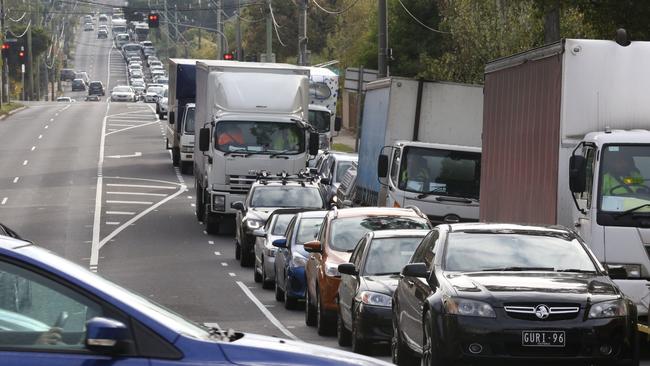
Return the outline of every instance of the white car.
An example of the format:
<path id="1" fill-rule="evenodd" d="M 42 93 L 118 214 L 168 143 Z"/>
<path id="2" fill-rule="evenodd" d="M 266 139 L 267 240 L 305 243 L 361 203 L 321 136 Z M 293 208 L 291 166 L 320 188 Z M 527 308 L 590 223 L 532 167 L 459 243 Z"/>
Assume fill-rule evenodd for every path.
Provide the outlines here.
<path id="1" fill-rule="evenodd" d="M 152 83 L 167 85 L 168 83 L 168 78 L 165 76 L 161 76 L 159 77 L 154 77 L 152 81 L 154 82 Z"/>
<path id="2" fill-rule="evenodd" d="M 165 77 L 165 70 L 155 69 L 150 71 L 151 76 L 154 80 L 159 77 Z"/>
<path id="3" fill-rule="evenodd" d="M 143 46 L 141 47 L 153 47 L 153 43 L 151 41 L 147 40 L 143 41 L 139 43 Z"/>
<path id="4" fill-rule="evenodd" d="M 84 26 L 84 31 L 93 31 L 94 29 L 94 25 L 91 23 L 85 23 Z"/>
<path id="5" fill-rule="evenodd" d="M 136 84 L 136 85 L 142 83 L 146 84 L 145 79 L 141 77 L 139 78 L 133 77 L 129 79 L 131 85 Z"/>
<path id="6" fill-rule="evenodd" d="M 163 65 L 161 61 L 157 60 L 151 60 L 151 56 L 148 61 L 149 67 L 152 68 L 156 67 L 157 66 L 161 68 L 163 68 Z"/>
<path id="7" fill-rule="evenodd" d="M 77 101 L 69 97 L 59 97 L 55 100 L 58 102 L 62 102 L 69 103 L 75 102 Z"/>
<path id="8" fill-rule="evenodd" d="M 136 97 L 135 92 L 132 87 L 123 85 L 117 86 L 113 88 L 111 95 L 111 101 L 115 102 L 119 101 L 134 102 L 136 101 Z"/>
<path id="9" fill-rule="evenodd" d="M 164 89 L 162 85 L 160 86 L 154 86 L 150 85 L 146 90 L 146 92 L 144 96 L 144 102 L 147 103 L 156 103 L 160 97 L 163 93 Z"/>
<path id="10" fill-rule="evenodd" d="M 162 119 L 166 118 L 167 113 L 168 109 L 168 88 L 165 88 L 161 97 L 157 100 L 156 111 L 156 112 L 161 120 Z"/>
<path id="11" fill-rule="evenodd" d="M 144 76 L 142 69 L 129 69 L 129 73 L 131 78 L 143 78 Z"/>

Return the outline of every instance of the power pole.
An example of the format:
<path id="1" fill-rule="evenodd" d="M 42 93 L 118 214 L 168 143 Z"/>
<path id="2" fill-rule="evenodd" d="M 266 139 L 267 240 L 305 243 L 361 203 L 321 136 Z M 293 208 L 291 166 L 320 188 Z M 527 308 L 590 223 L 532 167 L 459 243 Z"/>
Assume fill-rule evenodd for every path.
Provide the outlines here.
<path id="1" fill-rule="evenodd" d="M 217 56 L 217 60 L 222 60 L 223 58 L 224 51 L 223 50 L 223 35 L 222 37 L 223 31 L 221 30 L 223 27 L 223 20 L 221 16 L 221 14 L 223 11 L 223 5 L 221 1 L 222 0 L 217 0 L 217 30 L 222 33 L 217 33 L 217 47 L 218 51 Z"/>
<path id="2" fill-rule="evenodd" d="M 302 3 L 300 5 L 300 13 L 298 37 L 298 65 L 305 66 L 309 64 L 307 57 L 307 15 L 308 0 L 302 0 Z"/>
<path id="3" fill-rule="evenodd" d="M 3 59 L 3 63 L 2 92 L 2 101 L 8 103 L 10 102 L 9 89 L 8 85 L 9 81 L 8 76 L 8 60 L 7 56 Z M 0 30 L 2 34 L 2 41 L 6 40 L 6 35 L 5 6 L 5 0 L 0 0 Z"/>
<path id="4" fill-rule="evenodd" d="M 388 49 L 387 20 L 387 0 L 378 0 L 378 25 L 379 29 L 378 34 L 378 78 L 386 77 L 388 75 L 387 56 Z"/>
<path id="5" fill-rule="evenodd" d="M 34 73 L 32 47 L 32 28 L 30 25 L 27 34 L 26 67 L 27 71 L 27 86 L 26 100 L 32 100 L 34 95 Z"/>
<path id="6" fill-rule="evenodd" d="M 240 0 L 237 0 L 237 10 L 236 17 L 237 15 L 236 28 L 236 50 L 237 60 L 239 61 L 243 61 L 244 59 L 243 51 L 242 47 L 241 28 L 241 15 Z"/>
<path id="7" fill-rule="evenodd" d="M 165 21 L 167 37 L 167 49 L 169 55 L 169 51 L 170 50 L 172 46 L 170 30 L 170 19 L 168 9 L 168 1 L 164 0 L 164 10 L 166 23 Z"/>
<path id="8" fill-rule="evenodd" d="M 6 78 L 4 74 L 4 68 L 6 61 L 0 57 L 0 67 L 2 72 L 0 72 L 2 75 L 0 78 L 0 108 L 2 107 L 2 103 L 5 101 L 4 99 L 6 96 L 4 85 Z M 4 0 L 0 0 L 0 37 L 3 43 L 5 39 L 4 24 Z"/>
<path id="9" fill-rule="evenodd" d="M 266 31 L 266 57 L 265 62 L 272 62 L 272 57 L 271 59 L 272 51 L 272 23 L 271 4 L 272 0 L 267 0 L 267 8 Z"/>

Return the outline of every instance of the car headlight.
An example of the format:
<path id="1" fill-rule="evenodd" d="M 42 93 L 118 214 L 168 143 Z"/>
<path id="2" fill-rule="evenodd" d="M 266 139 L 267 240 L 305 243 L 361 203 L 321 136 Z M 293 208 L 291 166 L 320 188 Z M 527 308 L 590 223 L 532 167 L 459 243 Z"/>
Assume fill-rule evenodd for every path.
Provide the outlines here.
<path id="1" fill-rule="evenodd" d="M 298 253 L 292 253 L 291 264 L 295 267 L 302 267 L 306 266 L 307 258 L 306 258 L 302 255 Z"/>
<path id="2" fill-rule="evenodd" d="M 212 207 L 213 211 L 225 211 L 225 196 L 221 195 L 212 195 Z"/>
<path id="3" fill-rule="evenodd" d="M 253 230 L 258 228 L 262 226 L 262 222 L 259 220 L 251 219 L 247 219 L 246 221 L 246 225 L 248 228 Z"/>
<path id="4" fill-rule="evenodd" d="M 488 304 L 480 301 L 458 298 L 446 297 L 443 301 L 444 307 L 447 313 L 464 316 L 496 318 L 496 314 L 493 308 Z"/>
<path id="5" fill-rule="evenodd" d="M 388 307 L 392 307 L 392 297 L 385 294 L 368 291 L 363 291 L 359 294 L 358 298 L 363 304 L 377 306 Z"/>
<path id="6" fill-rule="evenodd" d="M 641 276 L 641 265 L 639 264 L 625 264 L 611 263 L 607 263 L 607 265 L 615 267 L 622 267 L 626 270 L 628 278 L 640 278 Z"/>
<path id="7" fill-rule="evenodd" d="M 326 271 L 325 272 L 327 276 L 336 276 L 336 277 L 340 276 L 340 274 L 338 270 L 338 264 L 327 262 L 325 263 L 325 267 Z"/>
<path id="8" fill-rule="evenodd" d="M 588 318 L 593 319 L 604 318 L 621 317 L 627 315 L 627 308 L 624 299 L 618 299 L 616 300 L 606 301 L 593 304 L 590 308 Z"/>

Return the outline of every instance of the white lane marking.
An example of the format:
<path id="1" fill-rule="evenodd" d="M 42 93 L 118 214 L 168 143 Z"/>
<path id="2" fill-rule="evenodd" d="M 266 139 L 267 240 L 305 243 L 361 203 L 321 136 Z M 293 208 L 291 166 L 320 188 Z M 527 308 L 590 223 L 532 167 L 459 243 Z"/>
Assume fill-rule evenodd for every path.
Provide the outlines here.
<path id="1" fill-rule="evenodd" d="M 105 224 L 107 225 L 116 226 L 120 224 L 120 222 L 113 222 L 107 221 Z"/>
<path id="2" fill-rule="evenodd" d="M 227 267 L 228 265 L 229 264 L 225 262 L 221 262 L 221 264 L 223 267 Z"/>
<path id="3" fill-rule="evenodd" d="M 31 149 L 31 151 L 34 151 L 36 148 L 36 146 L 32 146 Z"/>
<path id="4" fill-rule="evenodd" d="M 48 129 L 49 127 L 49 125 L 45 125 L 44 128 L 44 129 Z"/>
<path id="5" fill-rule="evenodd" d="M 55 112 L 55 117 L 59 115 L 58 111 L 56 114 Z M 53 122 L 53 119 L 52 120 Z"/>
<path id="6" fill-rule="evenodd" d="M 100 238 L 102 200 L 103 178 L 103 168 L 104 156 L 106 120 L 111 103 L 107 103 L 106 108 L 105 116 L 102 123 L 100 141 L 99 157 L 97 167 L 98 171 L 97 176 L 98 176 L 96 188 L 95 208 L 93 225 L 93 229 L 90 260 L 89 266 L 91 270 L 97 271 L 97 267 L 99 258 Z"/>
<path id="7" fill-rule="evenodd" d="M 114 124 L 112 123 L 107 125 L 110 127 L 129 127 L 133 125 L 119 124 Z"/>
<path id="8" fill-rule="evenodd" d="M 17 183 L 19 181 L 19 177 L 15 177 L 13 181 L 13 183 Z"/>
<path id="9" fill-rule="evenodd" d="M 209 239 L 208 244 L 213 245 L 214 245 L 214 241 L 210 240 Z"/>
<path id="10" fill-rule="evenodd" d="M 119 192 L 109 191 L 111 192 L 106 192 L 107 194 L 120 195 L 136 195 L 151 196 L 164 197 L 168 196 L 166 194 L 156 193 L 136 192 Z"/>
<path id="11" fill-rule="evenodd" d="M 50 122 L 53 122 L 54 120 L 54 118 L 52 118 L 51 117 Z M 58 114 L 57 113 L 57 115 L 58 115 Z"/>
<path id="12" fill-rule="evenodd" d="M 2 200 L 2 202 L 0 204 L 5 205 L 8 199 L 8 197 L 4 197 Z"/>
<path id="13" fill-rule="evenodd" d="M 187 188 L 185 185 L 181 185 L 178 190 L 178 191 L 155 204 L 151 206 L 123 224 L 103 239 L 99 244 L 98 250 L 102 248 L 105 245 L 112 239 L 122 231 L 130 225 L 167 202 L 173 199 L 179 195 L 185 192 Z"/>
<path id="14" fill-rule="evenodd" d="M 192 199 L 192 196 L 187 196 L 188 199 Z"/>
<path id="15" fill-rule="evenodd" d="M 42 139 L 43 135 L 42 134 L 38 136 L 38 139 Z"/>
<path id="16" fill-rule="evenodd" d="M 129 215 L 131 216 L 135 214 L 135 212 L 119 211 L 106 211 L 105 213 L 108 215 Z"/>
<path id="17" fill-rule="evenodd" d="M 28 160 L 24 160 L 23 164 L 22 165 L 24 166 L 28 164 Z"/>
<path id="18" fill-rule="evenodd" d="M 158 122 L 156 121 L 152 122 L 151 122 L 138 125 L 121 129 L 113 131 L 110 132 L 106 134 L 107 136 L 112 134 L 124 131 L 142 127 L 156 123 Z"/>
<path id="19" fill-rule="evenodd" d="M 134 201 L 114 200 L 108 200 L 105 202 L 109 203 L 118 204 L 126 204 L 145 205 L 149 205 L 153 204 L 153 202 L 141 201 Z"/>
<path id="20" fill-rule="evenodd" d="M 301 340 L 291 332 L 270 312 L 254 295 L 249 288 L 245 286 L 243 282 L 239 281 L 236 281 L 237 284 L 242 290 L 251 300 L 273 325 L 274 325 L 283 333 L 288 337 L 295 340 Z"/>
<path id="21" fill-rule="evenodd" d="M 229 272 L 228 275 L 232 277 L 235 277 L 237 275 L 235 273 L 231 272 Z"/>
<path id="22" fill-rule="evenodd" d="M 104 178 L 111 179 L 117 179 L 128 180 L 141 181 L 154 182 L 158 183 L 171 184 L 178 187 L 179 186 L 184 185 L 184 183 L 180 183 L 176 182 L 161 180 L 154 179 L 138 178 L 127 177 L 113 176 L 108 176 Z"/>
<path id="23" fill-rule="evenodd" d="M 124 155 L 115 155 L 105 156 L 108 158 L 117 158 L 117 159 L 121 158 L 138 157 L 142 156 L 142 153 L 140 152 L 135 152 L 134 154 Z"/>
<path id="24" fill-rule="evenodd" d="M 140 188 L 160 189 L 175 190 L 178 188 L 176 187 L 163 186 L 151 185 L 140 185 L 126 184 L 108 183 L 107 186 L 114 187 L 119 187 Z"/>

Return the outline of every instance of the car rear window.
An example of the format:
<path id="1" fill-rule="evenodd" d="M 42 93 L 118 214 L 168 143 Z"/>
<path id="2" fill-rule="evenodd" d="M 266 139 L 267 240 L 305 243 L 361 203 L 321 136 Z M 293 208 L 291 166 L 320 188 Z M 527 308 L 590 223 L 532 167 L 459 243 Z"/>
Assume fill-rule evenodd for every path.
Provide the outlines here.
<path id="1" fill-rule="evenodd" d="M 318 189 L 315 187 L 303 187 L 295 186 L 291 187 L 277 185 L 279 186 L 258 186 L 252 193 L 250 207 L 267 207 L 288 208 L 295 207 L 299 208 L 303 207 L 308 208 L 321 208 L 325 205 Z"/>
<path id="2" fill-rule="evenodd" d="M 360 239 L 369 231 L 404 229 L 429 229 L 428 221 L 419 217 L 395 216 L 358 216 L 356 217 L 350 217 L 340 218 L 333 220 L 331 225 L 329 246 L 333 249 L 338 251 L 349 252 L 353 250 Z"/>

